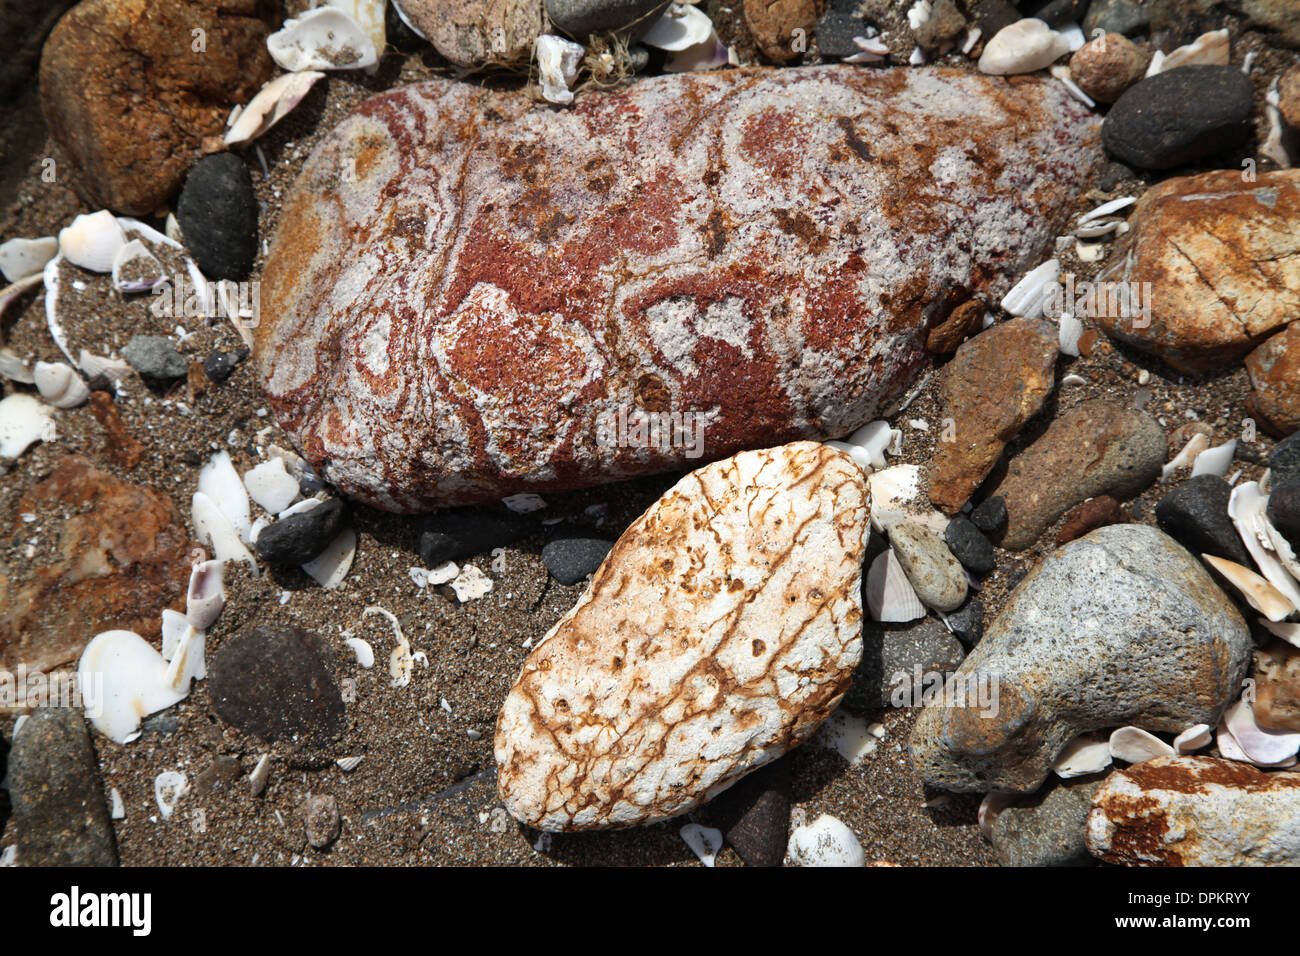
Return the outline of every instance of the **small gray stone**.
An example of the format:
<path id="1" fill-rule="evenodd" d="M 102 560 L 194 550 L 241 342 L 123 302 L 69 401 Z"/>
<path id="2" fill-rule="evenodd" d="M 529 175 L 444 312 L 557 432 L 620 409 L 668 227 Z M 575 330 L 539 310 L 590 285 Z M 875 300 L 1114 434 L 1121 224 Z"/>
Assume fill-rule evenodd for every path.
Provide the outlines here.
<path id="1" fill-rule="evenodd" d="M 984 606 L 981 599 L 972 595 L 960 609 L 947 617 L 947 625 L 952 628 L 952 633 L 969 649 L 978 644 L 983 635 Z"/>
<path id="2" fill-rule="evenodd" d="M 1083 23 L 1084 34 L 1091 37 L 1097 29 L 1131 36 L 1145 30 L 1151 21 L 1148 6 L 1138 0 L 1093 0 Z"/>
<path id="3" fill-rule="evenodd" d="M 1070 740 L 1082 733 L 1125 725 L 1176 733 L 1197 722 L 1215 726 L 1227 703 L 1239 696 L 1254 648 L 1245 621 L 1199 561 L 1163 532 L 1145 525 L 1122 524 L 1100 528 L 1048 555 L 1023 581 L 954 677 L 954 683 L 995 688 L 997 705 L 992 714 L 985 708 L 955 706 L 926 708 L 914 724 L 911 753 L 924 783 L 949 790 L 1033 792 L 1049 774 L 1051 765 Z"/>
<path id="4" fill-rule="evenodd" d="M 890 543 L 903 569 L 921 601 L 928 607 L 947 613 L 956 610 L 966 598 L 968 588 L 965 571 L 939 536 L 929 529 L 917 523 L 903 520 L 889 528 Z"/>
<path id="5" fill-rule="evenodd" d="M 849 695 L 854 702 L 868 708 L 920 706 L 921 696 L 928 686 L 938 686 L 960 666 L 966 655 L 961 644 L 938 619 L 929 616 L 904 625 L 882 624 L 869 620 L 865 622 L 863 657 Z M 931 675 L 943 675 L 939 678 L 926 679 Z"/>
<path id="6" fill-rule="evenodd" d="M 944 539 L 950 551 L 967 570 L 976 575 L 988 574 L 995 568 L 995 559 L 993 547 L 977 526 L 966 517 L 959 515 L 951 519 L 945 531 Z"/>
<path id="7" fill-rule="evenodd" d="M 308 796 L 303 805 L 302 812 L 307 840 L 312 847 L 319 849 L 327 847 L 337 839 L 341 831 L 341 822 L 336 797 L 328 794 L 317 794 Z"/>
<path id="8" fill-rule="evenodd" d="M 1105 780 L 1100 774 L 1087 777 L 1050 782 L 1043 790 L 1012 806 L 1004 808 L 991 827 L 990 840 L 1003 866 L 1056 867 L 1093 866 L 1096 862 L 1087 849 L 1085 840 L 1087 820 L 1093 797 Z"/>
<path id="9" fill-rule="evenodd" d="M 587 538 L 566 538 L 549 541 L 543 548 L 541 556 L 543 562 L 552 576 L 562 585 L 573 585 L 583 580 L 598 569 L 615 543 L 607 539 Z"/>
<path id="10" fill-rule="evenodd" d="M 113 830 L 93 747 L 82 712 L 68 708 L 41 708 L 33 712 L 14 739 L 8 761 L 7 782 L 12 802 L 12 827 L 16 831 L 18 862 L 25 866 L 116 866 L 118 862 Z"/>
<path id="11" fill-rule="evenodd" d="M 1004 527 L 1007 521 L 1007 511 L 1005 501 L 1001 496 L 995 496 L 986 499 L 973 509 L 970 515 L 971 522 L 983 533 L 987 535 L 994 534 Z"/>
<path id="12" fill-rule="evenodd" d="M 138 335 L 132 338 L 122 350 L 122 357 L 147 381 L 155 383 L 168 383 L 186 375 L 188 371 L 188 363 L 170 339 L 164 336 Z"/>
<path id="13" fill-rule="evenodd" d="M 594 33 L 621 32 L 626 36 L 638 38 L 646 33 L 668 7 L 671 0 L 545 0 L 546 11 L 553 24 L 570 36 L 581 38 Z"/>

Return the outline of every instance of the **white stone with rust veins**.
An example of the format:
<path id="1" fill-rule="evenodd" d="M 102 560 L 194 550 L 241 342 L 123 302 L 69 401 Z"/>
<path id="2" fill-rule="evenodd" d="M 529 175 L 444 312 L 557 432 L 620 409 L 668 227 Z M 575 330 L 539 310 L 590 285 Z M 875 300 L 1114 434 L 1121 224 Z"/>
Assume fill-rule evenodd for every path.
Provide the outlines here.
<path id="1" fill-rule="evenodd" d="M 1244 763 L 1202 756 L 1161 757 L 1111 774 L 1095 796 L 1088 819 L 1086 839 L 1089 852 L 1107 862 L 1138 866 L 1300 866 L 1300 773 L 1283 772 L 1267 773 Z"/>
<path id="2" fill-rule="evenodd" d="M 613 828 L 647 824 L 688 812 L 759 767 L 806 740 L 839 704 L 862 654 L 861 574 L 869 516 L 862 472 L 846 454 L 816 443 L 798 442 L 776 448 L 742 453 L 692 472 L 675 485 L 622 535 L 578 603 L 533 650 L 501 710 L 495 741 L 500 796 L 509 811 L 525 824 L 553 831 Z"/>
<path id="3" fill-rule="evenodd" d="M 753 69 L 654 77 L 615 91 L 584 91 L 565 112 L 532 105 L 518 94 L 441 79 L 393 90 L 366 101 L 322 139 L 286 202 L 265 270 L 255 348 L 258 374 L 281 424 L 313 467 L 341 491 L 387 510 L 410 512 L 531 492 L 542 494 L 699 464 L 681 441 L 668 448 L 601 439 L 601 421 L 642 410 L 706 415 L 708 457 L 805 438 L 837 438 L 876 418 L 928 361 L 925 326 L 962 295 L 995 300 L 1051 247 L 1055 225 L 1097 161 L 1096 121 L 1053 80 L 1008 81 L 943 69 L 864 70 L 826 65 L 803 69 Z"/>

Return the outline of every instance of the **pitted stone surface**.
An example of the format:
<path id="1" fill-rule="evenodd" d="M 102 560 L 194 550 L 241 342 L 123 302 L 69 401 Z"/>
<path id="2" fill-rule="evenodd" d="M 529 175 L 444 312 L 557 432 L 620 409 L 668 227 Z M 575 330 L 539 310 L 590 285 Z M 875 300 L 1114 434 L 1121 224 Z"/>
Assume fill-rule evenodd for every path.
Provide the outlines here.
<path id="1" fill-rule="evenodd" d="M 928 304 L 963 294 L 995 299 L 1050 247 L 1057 219 L 1099 156 L 1096 121 L 1054 80 L 998 79 L 939 69 L 866 70 L 829 66 L 803 69 L 752 69 L 655 77 L 618 91 L 581 93 L 569 111 L 533 108 L 519 95 L 440 79 L 391 91 L 365 102 L 319 144 L 286 204 L 263 277 L 262 323 L 256 331 L 257 370 L 279 420 L 317 471 L 348 495 L 389 510 L 412 512 L 528 491 L 546 493 L 698 464 L 687 443 L 623 441 L 600 428 L 624 410 L 633 424 L 649 412 L 701 414 L 708 460 L 801 438 L 835 438 L 872 419 L 904 391 L 927 361 Z"/>
<path id="2" fill-rule="evenodd" d="M 862 653 L 861 573 L 869 515 L 862 473 L 846 455 L 814 442 L 799 442 L 768 450 L 744 452 L 686 475 L 624 533 L 578 603 L 530 654 L 500 713 L 495 740 L 499 793 L 509 812 L 528 825 L 554 831 L 612 828 L 646 824 L 688 812 L 752 771 L 806 740 L 841 701 Z"/>

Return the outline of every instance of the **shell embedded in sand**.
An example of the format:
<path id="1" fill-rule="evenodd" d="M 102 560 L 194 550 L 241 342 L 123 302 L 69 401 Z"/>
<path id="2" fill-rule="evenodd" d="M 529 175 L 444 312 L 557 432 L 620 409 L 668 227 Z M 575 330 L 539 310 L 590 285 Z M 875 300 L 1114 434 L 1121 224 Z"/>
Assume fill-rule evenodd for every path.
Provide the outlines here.
<path id="1" fill-rule="evenodd" d="M 186 619 L 190 625 L 199 630 L 206 630 L 215 622 L 224 607 L 226 598 L 224 587 L 224 562 L 217 560 L 211 560 L 195 564 L 192 569 L 187 595 Z"/>
<path id="2" fill-rule="evenodd" d="M 37 441 L 51 440 L 54 436 L 52 407 L 39 399 L 28 394 L 14 393 L 0 401 L 0 459 L 18 457 L 30 445 Z"/>
<path id="3" fill-rule="evenodd" d="M 343 69 L 362 69 L 374 66 L 379 59 L 374 41 L 364 28 L 345 11 L 332 6 L 323 6 L 306 11 L 298 17 L 286 20 L 282 28 L 267 38 L 267 49 L 277 64 L 289 72 Z"/>
<path id="4" fill-rule="evenodd" d="M 3 346 L 0 350 L 0 377 L 24 384 L 34 384 L 34 373 L 28 363 L 9 348 Z"/>
<path id="5" fill-rule="evenodd" d="M 243 483 L 253 501 L 272 514 L 278 514 L 288 508 L 299 495 L 299 484 L 286 470 L 283 460 L 276 458 L 261 463 L 243 474 Z"/>
<path id="6" fill-rule="evenodd" d="M 808 867 L 861 867 L 865 865 L 865 855 L 859 842 L 852 830 L 840 820 L 827 814 L 822 814 L 813 822 L 797 828 L 791 833 L 786 854 L 793 865 Z"/>
<path id="7" fill-rule="evenodd" d="M 56 408 L 67 409 L 82 405 L 89 397 L 90 391 L 81 377 L 73 368 L 65 363 L 53 363 L 37 362 L 33 372 L 33 381 L 43 398 Z"/>
<path id="8" fill-rule="evenodd" d="M 218 561 L 239 561 L 248 565 L 255 577 L 260 573 L 255 559 L 241 539 L 239 534 L 214 501 L 204 492 L 196 492 L 192 499 L 192 520 L 198 540 L 208 543 Z"/>
<path id="9" fill-rule="evenodd" d="M 238 534 L 241 541 L 246 545 L 251 543 L 251 525 L 249 496 L 243 482 L 234 468 L 228 452 L 222 450 L 213 455 L 200 471 L 197 490 L 208 497 L 217 507 Z"/>
<path id="10" fill-rule="evenodd" d="M 147 292 L 166 281 L 167 277 L 161 263 L 140 239 L 131 239 L 120 248 L 114 259 L 111 270 L 114 289 L 124 293 L 138 293 Z"/>
<path id="11" fill-rule="evenodd" d="M 87 644 L 78 664 L 78 682 L 90 724 L 115 743 L 125 743 L 137 737 L 142 718 L 171 706 L 186 697 L 186 691 L 179 691 L 167 681 L 168 664 L 150 644 L 133 631 L 111 630 L 98 634 Z"/>
<path id="12" fill-rule="evenodd" d="M 264 85 L 249 103 L 241 109 L 225 134 L 223 141 L 226 146 L 242 145 L 261 136 L 292 110 L 307 94 L 324 73 L 319 71 L 305 70 L 283 74 Z"/>
<path id="13" fill-rule="evenodd" d="M 59 253 L 73 265 L 92 271 L 105 274 L 110 273 L 118 253 L 127 242 L 127 237 L 121 225 L 110 211 L 102 210 L 94 213 L 78 215 L 71 225 L 60 231 L 58 238 Z"/>
<path id="14" fill-rule="evenodd" d="M 41 273 L 46 265 L 58 252 L 58 240 L 54 237 L 42 237 L 37 239 L 13 238 L 0 245 L 0 272 L 8 282 L 15 283 Z"/>

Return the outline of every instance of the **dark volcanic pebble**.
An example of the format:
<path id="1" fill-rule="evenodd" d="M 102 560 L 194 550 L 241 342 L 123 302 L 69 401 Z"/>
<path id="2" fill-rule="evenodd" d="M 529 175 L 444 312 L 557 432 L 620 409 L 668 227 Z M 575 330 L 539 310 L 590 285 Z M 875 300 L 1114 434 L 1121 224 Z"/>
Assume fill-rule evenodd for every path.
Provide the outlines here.
<path id="1" fill-rule="evenodd" d="M 1106 150 L 1128 165 L 1139 169 L 1162 170 L 1187 164 L 1242 145 L 1250 136 L 1254 92 L 1250 81 L 1237 66 L 1194 66 L 1175 69 L 1139 81 L 1127 90 L 1112 107 L 1102 126 L 1102 138 Z"/>
<path id="2" fill-rule="evenodd" d="M 122 350 L 122 356 L 147 382 L 166 383 L 185 376 L 188 371 L 188 363 L 170 339 L 164 336 L 148 335 L 137 335 L 132 338 Z"/>
<path id="3" fill-rule="evenodd" d="M 855 55 L 860 51 L 852 39 L 856 36 L 864 36 L 866 26 L 864 21 L 844 8 L 852 5 L 839 2 L 832 3 L 830 7 L 816 22 L 815 31 L 819 52 L 822 57 L 832 59 Z"/>
<path id="4" fill-rule="evenodd" d="M 447 562 L 487 553 L 498 547 L 505 547 L 537 531 L 539 523 L 531 517 L 508 512 L 497 513 L 471 508 L 445 510 L 429 517 L 419 543 L 419 553 L 426 568 L 434 568 Z"/>
<path id="5" fill-rule="evenodd" d="M 1279 486 L 1272 486 L 1267 507 L 1267 517 L 1276 529 L 1283 535 L 1296 551 L 1300 553 L 1300 479 L 1296 479 Z"/>
<path id="6" fill-rule="evenodd" d="M 978 644 L 983 635 L 984 606 L 979 598 L 972 595 L 960 609 L 947 617 L 947 623 L 955 637 L 957 637 L 968 650 Z"/>
<path id="7" fill-rule="evenodd" d="M 112 825 L 95 756 L 82 712 L 67 708 L 37 708 L 25 722 L 13 742 L 8 761 L 7 782 L 12 802 L 12 818 L 17 831 L 17 862 L 25 866 L 115 866 L 118 862 Z"/>
<path id="8" fill-rule="evenodd" d="M 872 708 L 919 705 L 920 696 L 925 689 L 925 675 L 939 673 L 946 677 L 956 670 L 966 656 L 962 645 L 937 618 L 928 616 L 917 621 L 899 625 L 882 625 L 870 620 L 865 624 L 863 657 L 850 692 L 854 700 Z M 917 685 L 918 673 L 923 683 Z"/>
<path id="9" fill-rule="evenodd" d="M 200 159 L 190 170 L 177 202 L 176 214 L 184 235 L 186 246 L 207 278 L 241 280 L 251 271 L 258 249 L 258 206 L 247 164 L 232 153 L 218 153 Z"/>
<path id="10" fill-rule="evenodd" d="M 1165 495 L 1155 507 L 1157 525 L 1194 554 L 1209 553 L 1249 567 L 1253 566 L 1227 513 L 1231 488 L 1224 479 L 1216 475 L 1199 475 L 1185 480 Z"/>
<path id="11" fill-rule="evenodd" d="M 723 832 L 727 841 L 748 866 L 761 867 L 782 866 L 788 841 L 791 797 L 791 758 L 786 755 L 758 769 L 727 790 L 707 806 L 707 820 Z"/>
<path id="12" fill-rule="evenodd" d="M 552 23 L 569 36 L 582 37 L 595 33 L 627 31 L 636 37 L 644 34 L 659 18 L 668 5 L 668 0 L 546 0 L 545 9 Z"/>
<path id="13" fill-rule="evenodd" d="M 1059 867 L 1097 865 L 1085 846 L 1086 825 L 1093 797 L 1104 781 L 1104 777 L 1091 776 L 1066 780 L 1050 780 L 1043 790 L 1002 811 L 991 827 L 990 839 L 1003 866 Z"/>
<path id="14" fill-rule="evenodd" d="M 203 362 L 203 367 L 206 374 L 214 383 L 223 384 L 230 376 L 236 367 L 248 357 L 249 351 L 246 347 L 230 351 L 223 351 L 215 350 L 207 355 Z"/>
<path id="15" fill-rule="evenodd" d="M 342 727 L 344 711 L 340 690 L 322 658 L 326 647 L 317 635 L 294 626 L 253 626 L 224 642 L 212 659 L 209 668 L 208 692 L 215 712 L 228 723 L 267 742 L 291 738 L 318 740 L 335 736 Z"/>
<path id="16" fill-rule="evenodd" d="M 985 500 L 973 509 L 970 515 L 970 520 L 980 531 L 987 535 L 996 533 L 1005 526 L 1007 519 L 1007 511 L 1004 499 L 999 496 L 994 496 Z"/>
<path id="17" fill-rule="evenodd" d="M 286 565 L 300 565 L 309 562 L 321 553 L 341 530 L 345 519 L 345 510 L 338 498 L 331 498 L 311 509 L 276 521 L 260 531 L 254 546 L 259 556 L 270 563 Z"/>
<path id="18" fill-rule="evenodd" d="M 983 575 L 992 571 L 996 565 L 993 547 L 977 526 L 969 518 L 959 515 L 950 520 L 945 531 L 945 540 L 950 551 L 967 570 L 976 575 Z"/>
<path id="19" fill-rule="evenodd" d="M 550 573 L 560 584 L 569 585 L 578 583 L 597 570 L 615 543 L 607 539 L 587 538 L 563 538 L 550 541 L 543 547 L 541 558 Z"/>
<path id="20" fill-rule="evenodd" d="M 1055 29 L 1069 22 L 1082 23 L 1088 11 L 1090 4 L 1089 0 L 1050 0 L 1046 3 L 1040 4 L 1033 8 L 1033 12 L 1025 15 L 1042 20 Z"/>
<path id="21" fill-rule="evenodd" d="M 1272 486 L 1276 487 L 1296 481 L 1300 481 L 1300 431 L 1275 444 L 1268 458 Z"/>

